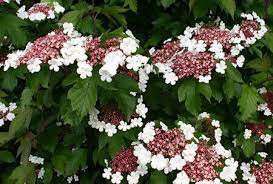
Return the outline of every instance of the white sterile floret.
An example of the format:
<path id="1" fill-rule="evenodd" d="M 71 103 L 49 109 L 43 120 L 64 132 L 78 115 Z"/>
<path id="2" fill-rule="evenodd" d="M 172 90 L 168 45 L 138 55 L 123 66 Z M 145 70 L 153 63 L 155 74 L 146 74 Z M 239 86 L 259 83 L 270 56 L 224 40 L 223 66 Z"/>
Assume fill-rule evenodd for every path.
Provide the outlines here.
<path id="1" fill-rule="evenodd" d="M 53 4 L 54 8 L 54 11 L 57 13 L 63 13 L 65 10 L 65 8 L 61 6 L 58 2 L 54 2 Z"/>
<path id="2" fill-rule="evenodd" d="M 214 40 L 209 49 L 209 51 L 215 53 L 222 52 L 223 51 L 223 47 L 222 44 L 221 44 Z"/>
<path id="3" fill-rule="evenodd" d="M 117 131 L 116 126 L 109 123 L 107 123 L 105 127 L 105 131 L 109 137 L 112 137 L 115 133 L 116 135 Z"/>
<path id="4" fill-rule="evenodd" d="M 225 166 L 221 172 L 220 174 L 220 178 L 226 181 L 227 182 L 235 181 L 236 177 L 237 179 L 236 173 L 238 165 L 238 161 L 235 161 L 234 158 L 229 158 L 231 159 L 226 159 L 225 162 Z"/>
<path id="5" fill-rule="evenodd" d="M 220 143 L 222 135 L 222 130 L 220 128 L 216 128 L 218 129 L 215 129 L 214 134 L 215 132 L 215 139 L 217 143 Z"/>
<path id="6" fill-rule="evenodd" d="M 112 174 L 112 178 L 111 181 L 113 184 L 117 184 L 121 183 L 121 182 L 123 178 L 123 177 L 120 172 L 115 172 L 117 173 Z"/>
<path id="7" fill-rule="evenodd" d="M 6 118 L 8 121 L 12 121 L 15 117 L 15 114 L 10 112 L 8 114 L 7 112 Z"/>
<path id="8" fill-rule="evenodd" d="M 27 19 L 28 17 L 28 13 L 26 11 L 26 7 L 24 4 L 22 7 L 18 9 L 17 13 L 16 13 L 19 18 L 23 19 Z"/>
<path id="9" fill-rule="evenodd" d="M 180 128 L 185 136 L 185 139 L 188 140 L 192 139 L 194 136 L 195 129 L 192 125 L 183 123 L 182 121 L 179 121 L 178 124 L 180 127 Z"/>
<path id="10" fill-rule="evenodd" d="M 72 33 L 74 31 L 74 27 L 72 23 L 68 23 L 66 21 L 63 25 L 63 32 L 64 34 L 68 34 L 68 35 Z"/>
<path id="11" fill-rule="evenodd" d="M 220 121 L 216 120 L 212 120 L 211 125 L 217 128 L 221 127 L 220 126 Z"/>
<path id="12" fill-rule="evenodd" d="M 39 72 L 41 68 L 40 64 L 43 62 L 38 58 L 34 58 L 36 59 L 30 59 L 27 63 L 27 68 L 31 74 L 32 73 Z"/>
<path id="13" fill-rule="evenodd" d="M 12 68 L 16 68 L 20 65 L 19 58 L 23 56 L 26 53 L 23 51 L 16 51 L 7 55 L 7 59 L 5 60 L 4 67 L 4 71 L 7 71 L 10 67 Z"/>
<path id="14" fill-rule="evenodd" d="M 33 13 L 29 14 L 29 20 L 34 21 L 38 21 L 45 20 L 47 16 L 45 16 L 47 15 L 41 12 L 36 12 L 38 13 Z"/>
<path id="15" fill-rule="evenodd" d="M 144 165 L 148 164 L 151 160 L 152 155 L 151 152 L 146 149 L 142 144 L 139 144 L 134 146 L 134 150 L 133 154 L 138 158 L 138 163 L 142 165 Z"/>
<path id="16" fill-rule="evenodd" d="M 263 134 L 260 136 L 260 140 L 261 139 L 263 144 L 266 144 L 271 142 L 271 135 L 269 134 Z"/>
<path id="17" fill-rule="evenodd" d="M 77 64 L 78 68 L 77 69 L 77 73 L 80 74 L 80 78 L 84 79 L 88 77 L 91 77 L 92 75 L 92 70 L 93 70 L 92 66 L 88 64 L 85 62 L 78 62 Z"/>
<path id="18" fill-rule="evenodd" d="M 165 83 L 168 84 L 175 85 L 176 83 L 177 80 L 178 82 L 178 78 L 174 72 L 165 72 L 163 76 L 164 79 L 165 77 Z"/>
<path id="19" fill-rule="evenodd" d="M 261 87 L 263 88 L 259 88 L 257 91 L 260 93 L 258 94 L 263 94 L 267 93 L 267 89 L 265 87 Z"/>
<path id="20" fill-rule="evenodd" d="M 59 67 L 62 66 L 63 61 L 64 63 L 63 58 L 54 58 L 48 61 L 50 71 L 51 70 L 55 70 L 53 71 L 58 72 L 59 71 Z"/>
<path id="21" fill-rule="evenodd" d="M 187 144 L 185 147 L 185 148 L 182 153 L 182 155 L 185 161 L 192 162 L 194 161 L 196 154 L 197 148 L 198 150 L 198 145 L 194 143 L 190 143 L 192 144 Z"/>
<path id="22" fill-rule="evenodd" d="M 69 176 L 67 179 L 67 181 L 69 184 L 72 183 L 73 179 L 73 176 Z"/>
<path id="23" fill-rule="evenodd" d="M 79 177 L 75 174 L 76 175 L 73 175 L 74 180 L 75 182 L 79 181 Z"/>
<path id="24" fill-rule="evenodd" d="M 147 144 L 148 143 L 153 140 L 155 135 L 155 131 L 154 129 L 155 123 L 153 122 L 149 122 L 151 123 L 147 123 L 143 129 L 143 131 L 138 134 L 138 138 L 139 140 L 143 140 L 143 142 Z"/>
<path id="25" fill-rule="evenodd" d="M 168 158 L 166 158 L 161 154 L 156 154 L 158 155 L 153 155 L 151 161 L 151 167 L 160 171 L 166 169 L 164 168 L 168 167 L 168 162 L 169 162 Z"/>
<path id="26" fill-rule="evenodd" d="M 265 158 L 266 158 L 268 154 L 265 152 L 259 152 L 257 153 L 260 157 Z"/>
<path id="27" fill-rule="evenodd" d="M 142 118 L 134 118 L 130 120 L 132 121 L 131 122 L 129 126 L 130 128 L 137 127 L 142 127 L 143 125 Z"/>
<path id="28" fill-rule="evenodd" d="M 126 67 L 128 68 L 126 69 L 133 69 L 134 71 L 138 71 L 140 67 L 144 66 L 148 61 L 149 59 L 148 57 L 137 54 L 137 55 L 127 57 L 126 61 L 127 63 Z"/>
<path id="29" fill-rule="evenodd" d="M 112 169 L 110 168 L 105 168 L 103 173 L 102 176 L 104 178 L 109 180 L 111 177 L 112 173 Z"/>
<path id="30" fill-rule="evenodd" d="M 43 167 L 39 170 L 37 178 L 39 179 L 43 179 L 43 177 L 45 173 L 45 169 Z"/>
<path id="31" fill-rule="evenodd" d="M 137 184 L 139 180 L 140 176 L 138 172 L 131 172 L 128 176 L 127 174 L 127 178 L 128 184 Z"/>
<path id="32" fill-rule="evenodd" d="M 230 150 L 226 150 L 221 143 L 217 142 L 219 143 L 217 143 L 213 146 L 216 151 L 217 154 L 222 156 L 226 158 L 229 158 L 231 155 L 231 151 Z"/>
<path id="33" fill-rule="evenodd" d="M 218 62 L 216 65 L 216 70 L 215 71 L 221 74 L 225 74 L 225 70 L 227 67 L 226 63 L 224 62 L 226 61 L 221 60 L 219 64 Z"/>
<path id="34" fill-rule="evenodd" d="M 257 110 L 259 111 L 263 111 L 265 116 L 271 116 L 272 114 L 271 110 L 268 108 L 268 104 L 267 103 L 263 103 L 259 105 L 258 104 Z"/>
<path id="35" fill-rule="evenodd" d="M 189 184 L 190 183 L 190 179 L 186 173 L 185 171 L 180 171 L 182 172 L 178 173 L 176 178 L 173 182 L 173 184 Z"/>
<path id="36" fill-rule="evenodd" d="M 128 131 L 126 130 L 130 129 L 130 126 L 128 126 L 127 122 L 121 121 L 120 122 L 119 126 L 118 124 L 118 129 L 124 131 Z"/>
<path id="37" fill-rule="evenodd" d="M 205 75 L 207 76 L 199 76 L 198 78 L 199 80 L 197 81 L 205 83 L 210 83 L 208 82 L 212 79 L 210 75 Z"/>
<path id="38" fill-rule="evenodd" d="M 147 174 L 148 172 L 148 167 L 145 165 L 139 164 L 137 168 L 137 172 L 138 172 L 140 176 L 143 176 Z"/>
<path id="39" fill-rule="evenodd" d="M 205 52 L 206 50 L 206 48 L 207 44 L 202 40 L 198 40 L 198 41 L 195 46 L 195 50 L 198 52 Z"/>
<path id="40" fill-rule="evenodd" d="M 38 164 L 43 165 L 44 163 L 44 158 L 43 158 L 36 156 L 30 155 L 29 157 L 29 161 L 34 164 Z"/>
<path id="41" fill-rule="evenodd" d="M 249 139 L 251 137 L 252 133 L 252 131 L 248 129 L 245 129 L 244 134 L 245 135 L 243 135 L 245 139 Z"/>
<path id="42" fill-rule="evenodd" d="M 170 164 L 170 168 L 173 170 L 182 170 L 183 166 L 186 165 L 186 161 L 183 159 L 182 158 L 180 155 L 176 155 L 176 156 L 171 158 L 169 164 Z"/>
<path id="43" fill-rule="evenodd" d="M 149 54 L 152 55 L 155 51 L 155 47 L 153 47 L 149 49 Z"/>
<path id="44" fill-rule="evenodd" d="M 204 113 L 200 113 L 198 116 L 198 120 L 209 119 L 210 118 L 210 114 L 206 112 L 202 112 Z"/>
<path id="45" fill-rule="evenodd" d="M 236 60 L 236 65 L 241 68 L 242 67 L 243 67 L 245 61 L 245 57 L 242 55 L 240 55 Z"/>
<path id="46" fill-rule="evenodd" d="M 125 38 L 123 38 L 121 43 L 120 44 L 120 49 L 125 53 L 123 54 L 129 55 L 136 52 L 139 46 L 136 40 L 136 39 L 129 37 Z"/>
<path id="47" fill-rule="evenodd" d="M 148 108 L 144 105 L 146 104 L 140 103 L 136 106 L 136 113 L 140 115 L 141 117 L 146 118 L 146 113 L 148 112 Z"/>

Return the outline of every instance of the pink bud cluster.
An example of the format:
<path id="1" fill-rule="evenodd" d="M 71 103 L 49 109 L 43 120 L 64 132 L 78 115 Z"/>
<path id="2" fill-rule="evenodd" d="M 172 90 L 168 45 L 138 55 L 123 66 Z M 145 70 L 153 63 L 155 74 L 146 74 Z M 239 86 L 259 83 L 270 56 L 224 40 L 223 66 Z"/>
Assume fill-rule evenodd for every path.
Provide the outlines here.
<path id="1" fill-rule="evenodd" d="M 177 128 L 172 129 L 168 131 L 165 131 L 161 129 L 157 128 L 155 130 L 155 134 L 154 139 L 147 144 L 147 149 L 154 155 L 158 154 L 162 154 L 165 157 L 173 157 L 182 153 L 183 150 L 187 143 L 185 138 L 181 131 Z"/>
<path id="2" fill-rule="evenodd" d="M 219 177 L 219 172 L 215 169 L 222 167 L 224 165 L 221 160 L 221 156 L 217 154 L 214 148 L 213 147 L 209 147 L 204 144 L 199 144 L 198 148 L 196 152 L 195 160 L 191 163 L 187 163 L 183 168 L 183 169 L 187 174 L 192 182 L 197 182 L 205 180 L 213 180 Z"/>
<path id="3" fill-rule="evenodd" d="M 111 162 L 111 165 L 112 171 L 117 172 L 126 173 L 130 173 L 134 171 L 136 171 L 138 165 L 137 161 L 137 157 L 133 155 L 133 149 L 131 148 L 122 148 L 114 157 Z"/>
<path id="4" fill-rule="evenodd" d="M 251 14 L 242 14 L 241 16 L 247 20 L 242 21 L 241 25 L 235 25 L 231 30 L 226 28 L 224 22 L 215 21 L 216 25 L 211 26 L 211 25 L 196 24 L 196 27 L 187 27 L 183 35 L 178 36 L 177 39 L 170 39 L 166 40 L 162 48 L 155 50 L 153 47 L 150 51 L 154 65 L 159 68 L 159 73 L 163 73 L 163 77 L 166 83 L 174 85 L 177 80 L 189 77 L 193 77 L 200 80 L 198 81 L 208 83 L 211 79 L 211 75 L 213 70 L 221 74 L 224 74 L 227 67 L 226 62 L 232 62 L 234 67 L 242 67 L 245 60 L 244 56 L 240 54 L 243 49 L 255 43 L 255 42 L 263 37 L 267 30 L 264 21 L 254 12 Z"/>
<path id="5" fill-rule="evenodd" d="M 263 160 L 258 166 L 253 166 L 252 169 L 252 175 L 254 175 L 256 179 L 256 183 L 259 184 L 271 184 L 273 180 L 273 163 L 271 161 L 267 161 Z"/>
<path id="6" fill-rule="evenodd" d="M 41 37 L 36 40 L 31 44 L 29 49 L 27 48 L 24 56 L 22 56 L 19 60 L 20 63 L 24 64 L 26 63 L 30 60 L 35 58 L 39 58 L 43 63 L 47 63 L 49 60 L 60 57 L 61 53 L 60 54 L 60 49 L 62 48 L 64 43 L 69 39 L 69 36 L 65 35 L 62 30 L 57 30 L 50 33 L 45 36 Z"/>
<path id="7" fill-rule="evenodd" d="M 106 106 L 102 106 L 100 109 L 100 114 L 98 115 L 98 119 L 101 121 L 107 122 L 113 125 L 117 125 L 116 126 L 120 124 L 120 122 L 126 119 L 125 115 L 117 109 L 117 107 L 113 105 L 110 105 Z"/>

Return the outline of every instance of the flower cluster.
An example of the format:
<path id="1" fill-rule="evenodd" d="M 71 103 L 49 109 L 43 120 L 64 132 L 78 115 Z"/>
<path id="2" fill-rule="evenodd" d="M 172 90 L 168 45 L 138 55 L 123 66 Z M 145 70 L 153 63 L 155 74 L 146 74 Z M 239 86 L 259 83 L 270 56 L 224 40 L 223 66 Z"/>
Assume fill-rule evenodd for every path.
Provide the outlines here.
<path id="1" fill-rule="evenodd" d="M 240 25 L 236 25 L 230 30 L 225 27 L 225 23 L 218 21 L 215 22 L 215 26 L 204 25 L 203 23 L 198 24 L 194 27 L 187 27 L 183 34 L 174 39 L 169 39 L 165 41 L 163 47 L 157 50 L 153 48 L 150 51 L 154 65 L 158 68 L 159 73 L 163 73 L 163 77 L 166 83 L 174 85 L 177 80 L 192 76 L 202 82 L 208 83 L 211 79 L 211 75 L 214 70 L 218 73 L 224 74 L 227 67 L 226 63 L 227 61 L 232 62 L 234 67 L 242 67 L 245 59 L 243 55 L 239 55 L 241 51 L 263 37 L 267 30 L 265 26 L 265 22 L 254 12 L 251 14 L 241 14 L 242 18 L 246 19 Z"/>
<path id="2" fill-rule="evenodd" d="M 243 162 L 240 167 L 243 173 L 243 178 L 241 178 L 249 184 L 268 184 L 272 183 L 273 179 L 273 165 L 272 161 L 267 161 L 266 159 L 267 153 L 263 152 L 259 152 L 257 156 L 261 159 L 260 163 L 255 160 L 250 162 L 251 163 L 245 163 Z"/>
<path id="3" fill-rule="evenodd" d="M 179 120 L 178 124 L 179 128 L 175 128 L 169 129 L 164 123 L 160 122 L 159 123 L 151 122 L 147 123 L 143 129 L 143 131 L 138 134 L 138 141 L 133 143 L 131 147 L 126 149 L 121 149 L 112 160 L 109 167 L 108 161 L 106 164 L 108 166 L 104 170 L 103 177 L 110 180 L 113 183 L 121 183 L 125 174 L 127 174 L 127 179 L 128 183 L 133 184 L 138 183 L 140 177 L 148 173 L 148 167 L 159 171 L 163 171 L 167 174 L 173 171 L 179 171 L 176 179 L 172 182 L 175 184 L 189 184 L 190 182 L 219 184 L 223 181 L 228 182 L 235 181 L 238 164 L 231 156 L 231 151 L 224 148 L 220 143 L 222 134 L 219 121 L 211 119 L 208 113 L 201 113 L 198 119 L 201 121 L 210 121 L 211 126 L 215 128 L 215 135 L 216 145 L 209 145 L 207 140 L 204 141 L 204 134 L 198 138 L 194 135 L 196 131 L 192 125 L 186 124 Z"/>
<path id="4" fill-rule="evenodd" d="M 128 118 L 122 113 L 118 110 L 117 106 L 113 105 L 102 106 L 99 110 L 95 108 L 92 109 L 89 113 L 89 119 L 88 124 L 93 128 L 97 129 L 101 132 L 105 131 L 106 132 L 108 136 L 112 136 L 117 133 L 117 130 L 126 131 L 132 128 L 141 127 L 143 126 L 143 118 L 146 118 L 146 114 L 148 111 L 148 109 L 143 102 L 142 95 L 138 100 L 138 105 L 136 106 L 136 110 L 134 114 L 129 118 Z"/>
<path id="5" fill-rule="evenodd" d="M 17 107 L 15 103 L 10 103 L 9 106 L 6 106 L 4 103 L 0 102 L 0 127 L 3 126 L 6 121 L 10 121 L 10 122 L 15 118 L 15 114 L 13 112 Z"/>
<path id="6" fill-rule="evenodd" d="M 30 154 L 29 158 L 29 162 L 30 162 L 36 165 L 44 165 L 44 158 L 36 156 L 34 156 Z M 44 167 L 41 167 L 38 172 L 37 175 L 38 179 L 43 179 L 44 173 L 45 175 L 45 171 Z"/>
<path id="7" fill-rule="evenodd" d="M 148 74 L 153 71 L 153 67 L 147 63 L 149 58 L 139 54 L 134 54 L 139 47 L 139 41 L 134 37 L 130 31 L 126 31 L 125 38 L 112 38 L 106 41 L 106 45 L 105 48 L 99 38 L 95 38 L 83 36 L 75 30 L 73 24 L 69 23 L 64 23 L 62 29 L 53 31 L 45 36 L 39 38 L 32 43 L 29 43 L 24 50 L 19 50 L 9 54 L 3 66 L 6 72 L 9 68 L 16 68 L 22 64 L 26 64 L 28 69 L 31 73 L 40 72 L 42 64 L 49 64 L 49 69 L 58 72 L 62 66 L 66 66 L 77 63 L 77 72 L 82 79 L 92 76 L 93 67 L 97 65 L 102 65 L 99 71 L 100 76 L 102 81 L 112 82 L 112 77 L 119 73 L 124 73 L 137 80 L 138 80 L 138 85 L 141 91 L 145 91 L 147 86 L 147 82 L 149 78 Z"/>
<path id="8" fill-rule="evenodd" d="M 271 130 L 270 126 L 267 126 L 263 123 L 248 123 L 246 126 L 246 128 L 244 134 L 244 138 L 247 139 L 248 139 L 253 135 L 258 137 L 260 142 L 263 144 L 267 144 L 271 142 L 272 141 Z"/>
<path id="9" fill-rule="evenodd" d="M 273 92 L 271 91 L 266 91 L 268 90 L 264 87 L 259 89 L 258 90 L 258 91 L 262 97 L 264 99 L 265 103 L 260 104 L 257 109 L 259 111 L 264 112 L 262 113 L 266 116 L 273 116 Z"/>
<path id="10" fill-rule="evenodd" d="M 22 19 L 28 19 L 32 21 L 41 21 L 47 19 L 55 19 L 55 15 L 58 14 L 62 13 L 66 10 L 57 2 L 53 2 L 52 4 L 48 3 L 37 3 L 35 4 L 30 8 L 26 11 L 26 6 L 24 5 L 20 8 L 19 8 L 17 12 L 17 16 Z"/>
<path id="11" fill-rule="evenodd" d="M 103 178 L 105 178 L 112 181 L 110 182 L 113 183 L 120 184 L 123 179 L 122 173 L 123 174 L 127 174 L 127 178 L 128 184 L 137 184 L 139 180 L 140 176 L 143 176 L 148 173 L 147 170 L 148 168 L 145 166 L 139 165 L 137 161 L 138 161 L 136 156 L 134 156 L 133 149 L 131 148 L 123 148 L 116 154 L 110 163 L 110 166 L 108 166 L 108 162 L 106 161 L 107 168 L 104 169 Z"/>

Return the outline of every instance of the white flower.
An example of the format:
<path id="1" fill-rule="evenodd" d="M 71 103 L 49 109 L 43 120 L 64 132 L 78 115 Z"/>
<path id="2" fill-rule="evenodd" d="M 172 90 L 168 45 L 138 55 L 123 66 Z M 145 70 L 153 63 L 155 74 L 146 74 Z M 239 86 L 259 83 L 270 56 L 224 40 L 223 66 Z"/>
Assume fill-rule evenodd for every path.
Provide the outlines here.
<path id="1" fill-rule="evenodd" d="M 46 18 L 46 14 L 45 14 L 41 12 L 36 12 L 38 13 L 31 13 L 29 16 L 29 20 L 34 21 L 39 21 L 47 19 Z"/>
<path id="2" fill-rule="evenodd" d="M 85 62 L 78 62 L 77 64 L 78 68 L 77 69 L 77 73 L 80 74 L 80 78 L 84 79 L 88 77 L 91 77 L 92 75 L 92 70 L 93 70 L 92 66 L 88 64 Z"/>
<path id="3" fill-rule="evenodd" d="M 67 178 L 67 181 L 69 184 L 72 183 L 73 179 L 73 176 L 71 176 Z"/>
<path id="4" fill-rule="evenodd" d="M 25 11 L 26 7 L 24 4 L 22 7 L 18 9 L 17 14 L 18 17 L 22 19 L 27 19 L 28 17 L 28 13 Z"/>
<path id="5" fill-rule="evenodd" d="M 183 156 L 185 161 L 192 162 L 194 161 L 196 153 L 197 148 L 198 148 L 197 144 L 193 143 L 189 144 L 188 143 L 185 147 L 185 148 L 182 153 L 182 157 Z"/>
<path id="6" fill-rule="evenodd" d="M 210 115 L 206 112 L 202 112 L 204 113 L 200 113 L 198 116 L 198 120 L 206 119 L 210 118 Z"/>
<path id="7" fill-rule="evenodd" d="M 149 54 L 151 55 L 155 52 L 155 48 L 153 46 L 150 50 L 149 48 Z"/>
<path id="8" fill-rule="evenodd" d="M 214 133 L 215 131 L 215 139 L 217 143 L 220 143 L 222 135 L 222 130 L 220 128 L 216 128 L 218 129 L 215 129 Z"/>
<path id="9" fill-rule="evenodd" d="M 177 80 L 178 82 L 178 78 L 174 72 L 166 72 L 165 74 L 164 72 L 163 78 L 165 78 L 165 83 L 168 84 L 175 85 L 176 83 Z"/>
<path id="10" fill-rule="evenodd" d="M 198 40 L 198 41 L 195 46 L 195 50 L 198 52 L 205 52 L 206 50 L 206 48 L 207 44 L 202 40 Z"/>
<path id="11" fill-rule="evenodd" d="M 165 157 L 161 154 L 156 154 L 158 155 L 153 155 L 151 161 L 151 167 L 160 171 L 167 167 L 168 165 L 168 160 L 167 158 L 163 158 Z"/>
<path id="12" fill-rule="evenodd" d="M 143 125 L 142 118 L 135 118 L 131 119 L 130 127 L 142 127 Z"/>
<path id="13" fill-rule="evenodd" d="M 109 137 L 112 137 L 115 133 L 116 135 L 117 131 L 116 126 L 109 123 L 107 123 L 105 127 L 105 131 Z"/>
<path id="14" fill-rule="evenodd" d="M 102 177 L 108 179 L 108 181 L 111 177 L 112 173 L 111 174 L 112 169 L 110 168 L 105 168 L 104 170 L 104 174 L 103 172 Z"/>
<path id="15" fill-rule="evenodd" d="M 225 161 L 225 165 L 226 165 L 220 173 L 220 178 L 226 181 L 227 182 L 235 181 L 236 177 L 237 179 L 236 173 L 238 165 L 238 163 L 236 160 L 235 162 L 233 158 L 229 158 L 231 159 L 226 159 Z"/>
<path id="16" fill-rule="evenodd" d="M 266 158 L 268 154 L 265 152 L 258 152 L 258 155 L 263 158 Z"/>
<path id="17" fill-rule="evenodd" d="M 111 182 L 115 184 L 117 184 L 121 183 L 121 182 L 123 178 L 123 177 L 120 172 L 115 172 L 117 173 L 112 174 L 112 177 Z"/>
<path id="18" fill-rule="evenodd" d="M 139 176 L 140 177 L 138 173 L 136 172 L 131 172 L 128 176 L 127 174 L 127 178 L 128 184 L 137 184 L 139 180 Z"/>
<path id="19" fill-rule="evenodd" d="M 0 119 L 0 127 L 4 125 L 4 119 Z"/>
<path id="20" fill-rule="evenodd" d="M 208 83 L 210 83 L 208 82 L 212 79 L 210 75 L 205 75 L 207 76 L 200 76 L 198 77 L 199 81 L 199 82 Z"/>
<path id="21" fill-rule="evenodd" d="M 55 70 L 53 71 L 57 72 L 59 71 L 59 67 L 62 66 L 63 60 L 63 58 L 54 58 L 48 61 L 49 66 L 50 64 L 49 69 L 51 70 Z"/>
<path id="22" fill-rule="evenodd" d="M 271 142 L 271 135 L 267 134 L 263 134 L 260 136 L 260 140 L 261 139 L 263 144 L 266 144 Z"/>
<path id="23" fill-rule="evenodd" d="M 43 177 L 45 173 L 45 171 L 43 167 L 39 170 L 38 175 L 38 179 L 43 179 Z"/>
<path id="24" fill-rule="evenodd" d="M 6 116 L 6 118 L 8 121 L 12 121 L 15 117 L 15 114 L 9 112 Z"/>
<path id="25" fill-rule="evenodd" d="M 151 161 L 151 152 L 147 150 L 146 149 L 142 144 L 141 144 L 134 146 L 134 154 L 138 159 L 138 163 L 142 165 L 145 165 Z"/>
<path id="26" fill-rule="evenodd" d="M 223 74 L 225 74 L 225 70 L 227 67 L 227 66 L 225 62 L 226 61 L 221 60 L 219 64 L 218 62 L 216 65 L 216 72 Z"/>
<path id="27" fill-rule="evenodd" d="M 27 69 L 30 70 L 28 71 L 32 73 L 39 72 L 41 68 L 40 65 L 42 62 L 40 59 L 36 58 L 34 59 L 30 59 L 27 63 Z"/>
<path id="28" fill-rule="evenodd" d="M 227 158 L 231 156 L 231 151 L 230 150 L 226 150 L 222 145 L 222 144 L 218 142 L 219 143 L 217 143 L 213 146 L 216 151 L 217 154 L 221 155 L 226 158 Z"/>
<path id="29" fill-rule="evenodd" d="M 34 164 L 38 164 L 43 165 L 44 163 L 44 158 L 39 157 L 31 155 L 29 157 L 29 161 Z"/>
<path id="30" fill-rule="evenodd" d="M 245 57 L 242 55 L 241 55 L 236 59 L 236 63 L 238 67 L 242 67 L 243 66 L 245 61 Z"/>
<path id="31" fill-rule="evenodd" d="M 259 94 L 262 94 L 267 93 L 267 89 L 264 87 L 258 89 Z"/>
<path id="32" fill-rule="evenodd" d="M 190 183 L 190 179 L 186 173 L 184 172 L 186 171 L 180 171 L 182 172 L 178 173 L 176 178 L 173 182 L 173 184 L 189 184 Z"/>
<path id="33" fill-rule="evenodd" d="M 68 35 L 72 33 L 74 31 L 74 27 L 72 23 L 68 23 L 66 21 L 63 25 L 63 32 L 64 34 L 68 34 Z"/>
<path id="34" fill-rule="evenodd" d="M 221 127 L 220 126 L 220 122 L 217 120 L 212 120 L 211 124 L 213 124 L 211 125 L 217 128 Z"/>
<path id="35" fill-rule="evenodd" d="M 137 50 L 139 46 L 136 40 L 130 37 L 126 37 L 128 38 L 123 38 L 122 42 L 120 44 L 120 49 L 125 53 L 123 54 L 130 55 L 131 53 L 135 53 Z"/>
<path id="36" fill-rule="evenodd" d="M 141 103 L 137 105 L 136 108 L 136 113 L 140 115 L 141 117 L 146 118 L 146 113 L 148 112 L 148 108 L 145 106 L 146 105 Z"/>
<path id="37" fill-rule="evenodd" d="M 182 170 L 183 166 L 186 165 L 186 161 L 183 159 L 182 158 L 180 155 L 176 155 L 176 156 L 170 159 L 170 168 L 173 170 Z"/>
<path id="38" fill-rule="evenodd" d="M 20 65 L 19 58 L 23 56 L 26 53 L 23 51 L 16 51 L 7 55 L 7 58 L 4 64 L 4 71 L 7 71 L 10 67 L 15 68 L 16 68 Z"/>
<path id="39" fill-rule="evenodd" d="M 128 68 L 126 69 L 133 69 L 134 71 L 138 71 L 140 67 L 144 65 L 148 62 L 149 58 L 138 54 L 136 55 L 127 57 L 126 61 L 127 63 L 126 67 Z"/>
<path id="40" fill-rule="evenodd" d="M 252 133 L 252 131 L 248 129 L 245 129 L 244 133 L 244 137 L 245 139 L 249 139 L 251 137 Z"/>
<path id="41" fill-rule="evenodd" d="M 75 182 L 79 181 L 79 177 L 77 175 L 73 175 L 74 179 Z"/>
<path id="42" fill-rule="evenodd" d="M 53 4 L 54 8 L 54 11 L 57 13 L 63 13 L 65 10 L 65 8 L 61 6 L 58 2 L 54 2 Z"/>
<path id="43" fill-rule="evenodd" d="M 185 139 L 188 140 L 192 139 L 194 136 L 194 134 L 193 134 L 195 131 L 194 127 L 192 125 L 183 123 L 182 121 L 179 121 L 178 124 L 179 125 L 181 130 L 182 130 L 184 135 L 185 135 Z"/>

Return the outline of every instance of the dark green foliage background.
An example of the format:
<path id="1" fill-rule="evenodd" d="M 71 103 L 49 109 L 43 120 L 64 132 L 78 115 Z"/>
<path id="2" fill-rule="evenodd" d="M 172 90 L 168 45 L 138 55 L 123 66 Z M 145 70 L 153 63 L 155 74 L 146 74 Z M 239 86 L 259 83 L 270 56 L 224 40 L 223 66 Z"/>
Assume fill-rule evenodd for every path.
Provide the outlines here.
<path id="1" fill-rule="evenodd" d="M 87 35 L 99 36 L 103 33 L 106 38 L 110 36 L 118 36 L 123 30 L 130 29 L 141 42 L 141 52 L 147 56 L 149 48 L 154 46 L 159 47 L 165 39 L 181 34 L 187 26 L 194 26 L 195 22 L 211 22 L 219 15 L 226 23 L 230 27 L 241 21 L 240 16 L 242 12 L 250 12 L 255 11 L 264 18 L 269 30 L 264 38 L 248 49 L 243 52 L 246 57 L 246 64 L 243 69 L 237 70 L 232 65 L 228 66 L 225 76 L 214 74 L 211 84 L 201 84 L 192 79 L 184 79 L 174 86 L 166 85 L 160 76 L 154 75 L 150 78 L 147 91 L 144 95 L 144 101 L 149 109 L 147 120 L 161 120 L 171 127 L 175 127 L 175 120 L 182 119 L 195 125 L 194 116 L 201 112 L 206 111 L 212 114 L 223 122 L 224 146 L 232 149 L 235 158 L 241 161 L 248 161 L 257 150 L 271 151 L 272 158 L 272 146 L 264 147 L 254 145 L 254 138 L 247 141 L 239 140 L 238 147 L 234 148 L 232 143 L 233 135 L 242 136 L 244 129 L 244 124 L 248 122 L 259 122 L 260 118 L 256 112 L 257 104 L 262 101 L 256 90 L 264 86 L 272 90 L 273 86 L 272 76 L 273 72 L 272 62 L 273 44 L 273 2 L 269 0 L 106 0 L 88 0 L 84 1 L 62 0 L 58 1 L 66 8 L 66 12 L 55 20 L 43 22 L 39 24 L 17 18 L 15 14 L 19 6 L 15 3 L 0 5 L 0 34 L 1 52 L 9 52 L 8 47 L 11 42 L 16 49 L 23 49 L 28 41 L 32 41 L 59 27 L 57 23 L 72 22 L 79 31 Z M 38 73 L 30 74 L 23 66 L 6 72 L 0 71 L 0 100 L 7 103 L 12 102 L 17 102 L 16 118 L 13 122 L 0 128 L 0 183 L 6 184 L 41 183 L 66 183 L 66 178 L 74 174 L 80 175 L 80 183 L 106 183 L 101 176 L 104 164 L 104 159 L 109 159 L 122 147 L 129 146 L 131 142 L 136 140 L 139 129 L 120 133 L 110 138 L 88 126 L 88 111 L 95 105 L 116 102 L 124 113 L 129 116 L 134 110 L 136 103 L 136 98 L 132 97 L 128 92 L 137 90 L 137 83 L 125 76 L 119 75 L 110 83 L 101 82 L 96 69 L 93 78 L 82 80 L 76 75 L 73 67 L 64 69 L 56 74 L 45 67 Z M 35 167 L 27 161 L 30 153 L 44 157 L 46 173 L 43 180 L 36 180 Z M 153 172 L 140 180 L 144 183 L 159 184 L 171 183 L 175 176 L 170 175 L 166 176 L 159 172 Z M 30 6 L 37 1 L 22 0 L 22 4 Z M 56 126 L 57 120 L 67 123 L 60 127 Z M 267 119 L 266 124 L 273 125 L 272 119 Z M 210 9 L 213 13 L 212 18 L 208 17 Z M 63 175 L 59 177 L 54 171 L 58 171 Z M 88 166 L 85 172 L 79 171 Z M 79 148 L 72 152 L 71 148 Z"/>

